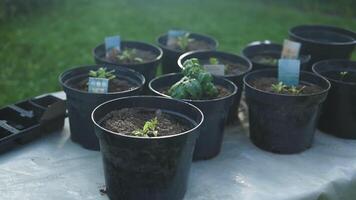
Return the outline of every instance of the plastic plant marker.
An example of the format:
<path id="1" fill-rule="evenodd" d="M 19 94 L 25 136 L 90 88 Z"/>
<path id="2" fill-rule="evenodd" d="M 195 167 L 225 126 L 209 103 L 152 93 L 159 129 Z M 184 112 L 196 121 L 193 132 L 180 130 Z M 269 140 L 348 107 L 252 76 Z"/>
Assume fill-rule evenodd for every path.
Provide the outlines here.
<path id="1" fill-rule="evenodd" d="M 117 51 L 118 53 L 121 49 L 121 40 L 120 36 L 110 36 L 105 38 L 105 42 L 106 56 L 110 55 L 112 51 Z"/>
<path id="2" fill-rule="evenodd" d="M 288 86 L 296 86 L 299 84 L 300 68 L 300 60 L 292 59 L 280 59 L 278 63 L 278 81 L 283 83 Z"/>
<path id="3" fill-rule="evenodd" d="M 203 66 L 205 70 L 214 75 L 220 76 L 224 76 L 225 74 L 225 65 L 221 64 L 206 64 Z"/>
<path id="4" fill-rule="evenodd" d="M 0 120 L 0 127 L 4 128 L 6 130 L 11 132 L 12 133 L 16 134 L 20 132 L 19 130 L 9 125 L 8 125 L 6 120 Z"/>
<path id="5" fill-rule="evenodd" d="M 182 36 L 187 33 L 186 31 L 182 30 L 169 30 L 167 34 L 167 45 L 169 46 L 175 44 L 177 42 L 177 38 L 181 36 Z"/>
<path id="6" fill-rule="evenodd" d="M 297 42 L 292 41 L 285 39 L 284 42 L 282 51 L 281 56 L 281 58 L 288 59 L 298 59 L 299 55 L 300 47 L 301 49 L 301 44 Z"/>
<path id="7" fill-rule="evenodd" d="M 32 118 L 34 115 L 33 111 L 28 111 L 21 108 L 15 105 L 10 105 L 7 107 L 9 107 L 14 110 L 18 112 L 22 117 Z"/>
<path id="8" fill-rule="evenodd" d="M 89 77 L 88 86 L 88 92 L 93 93 L 106 93 L 108 92 L 109 80 L 110 79 L 101 78 L 97 78 Z"/>
<path id="9" fill-rule="evenodd" d="M 299 56 L 299 53 L 301 45 L 300 43 L 292 41 L 285 39 L 282 51 L 281 58 L 278 62 L 278 81 L 283 83 L 287 85 L 288 86 L 296 86 L 299 84 L 300 66 L 300 60 L 297 60 Z"/>

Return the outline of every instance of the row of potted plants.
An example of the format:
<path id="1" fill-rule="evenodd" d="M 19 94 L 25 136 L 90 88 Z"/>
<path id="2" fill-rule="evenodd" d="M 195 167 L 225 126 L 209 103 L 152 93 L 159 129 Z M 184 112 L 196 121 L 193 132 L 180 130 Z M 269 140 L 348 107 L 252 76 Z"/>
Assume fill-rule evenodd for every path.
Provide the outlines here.
<path id="1" fill-rule="evenodd" d="M 263 51 L 258 59 L 249 48 L 276 46 L 265 42 L 248 45 L 243 52 L 244 57 L 229 53 L 211 50 L 217 48 L 217 42 L 212 39 L 204 45 L 198 42 L 205 40 L 197 34 L 185 34 L 174 42 L 167 46 L 167 35 L 160 37 L 157 41 L 166 45 L 163 51 L 153 45 L 149 47 L 135 42 L 122 42 L 122 50 L 116 55 L 107 55 L 103 44 L 94 49 L 94 55 L 97 65 L 75 68 L 67 71 L 60 76 L 60 82 L 66 92 L 72 140 L 90 149 L 99 149 L 99 141 L 103 159 L 108 196 L 112 199 L 182 199 L 186 190 L 191 161 L 212 158 L 220 152 L 226 119 L 236 121 L 236 114 L 242 91 L 244 86 L 249 110 L 250 140 L 259 147 L 266 150 L 279 153 L 294 153 L 303 151 L 311 146 L 322 104 L 326 100 L 319 127 L 330 133 L 337 134 L 342 130 L 341 136 L 356 138 L 354 125 L 356 121 L 355 108 L 351 102 L 355 100 L 356 72 L 356 63 L 345 59 L 322 61 L 314 64 L 311 69 L 310 61 L 316 61 L 321 58 L 302 43 L 301 62 L 309 70 L 315 73 L 302 71 L 299 85 L 291 87 L 277 81 L 276 60 L 281 53 L 281 46 L 277 45 L 276 49 Z M 344 30 L 335 40 L 337 33 L 329 34 L 329 28 L 336 31 L 335 27 L 317 26 L 303 26 L 312 33 L 306 35 L 304 28 L 300 35 L 308 42 L 316 40 L 315 45 L 343 46 L 343 42 L 339 41 L 339 37 L 346 38 Z M 90 78 L 106 78 L 109 84 L 107 93 L 89 93 Z M 163 56 L 163 66 L 175 66 L 163 72 L 182 72 L 164 75 L 154 78 L 156 69 Z M 204 65 L 223 66 L 218 75 L 211 74 Z M 179 55 L 185 52 L 201 46 L 209 47 L 202 51 L 195 51 Z M 338 114 L 339 120 L 328 116 L 333 115 L 340 106 L 344 106 Z M 322 43 L 314 36 L 316 30 L 320 32 Z M 351 56 L 348 51 L 343 58 Z M 141 96 L 148 93 L 156 96 Z M 263 68 L 267 66 L 265 70 L 253 70 Z M 332 53 L 328 58 L 334 58 Z M 352 45 L 356 45 L 355 38 Z M 267 58 L 260 57 L 267 54 Z M 322 127 L 325 122 L 328 126 Z"/>
<path id="2" fill-rule="evenodd" d="M 120 54 L 117 58 L 105 58 L 105 44 L 101 44 L 94 48 L 93 53 L 96 64 L 116 64 L 133 69 L 143 74 L 149 82 L 156 74 L 157 68 L 162 58 L 163 74 L 179 72 L 180 68 L 177 62 L 179 56 L 186 52 L 198 50 L 216 50 L 218 47 L 218 41 L 211 36 L 195 33 L 188 33 L 179 37 L 175 43 L 167 43 L 169 37 L 167 33 L 158 37 L 157 42 L 159 47 L 147 43 L 135 41 L 122 41 L 123 51 L 123 55 Z M 302 67 L 303 70 L 311 71 L 311 65 L 318 61 L 332 58 L 337 59 L 349 59 L 353 50 L 355 33 L 349 30 L 331 26 L 319 25 L 302 25 L 294 27 L 289 30 L 289 37 L 293 40 L 302 43 L 301 55 Z M 274 44 L 268 41 L 252 43 L 245 48 L 242 52 L 243 56 L 249 58 L 254 65 L 254 70 L 276 66 L 276 61 L 280 56 L 282 46 L 278 44 Z M 137 56 L 141 59 L 135 60 Z"/>

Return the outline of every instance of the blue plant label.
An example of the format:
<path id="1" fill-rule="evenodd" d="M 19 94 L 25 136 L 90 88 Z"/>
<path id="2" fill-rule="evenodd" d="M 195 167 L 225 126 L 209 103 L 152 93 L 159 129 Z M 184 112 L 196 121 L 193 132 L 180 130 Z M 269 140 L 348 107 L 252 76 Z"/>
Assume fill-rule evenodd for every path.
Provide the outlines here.
<path id="1" fill-rule="evenodd" d="M 301 45 L 300 43 L 285 39 L 284 42 L 282 51 L 281 56 L 281 58 L 286 59 L 298 59 L 299 55 L 299 50 L 300 52 Z"/>
<path id="2" fill-rule="evenodd" d="M 121 49 L 121 40 L 120 36 L 109 36 L 111 37 L 106 37 L 105 40 L 105 44 L 106 56 L 110 55 L 113 51 L 115 53 L 120 51 Z"/>
<path id="3" fill-rule="evenodd" d="M 177 38 L 181 36 L 182 36 L 187 33 L 186 31 L 182 30 L 169 30 L 167 34 L 167 45 L 169 46 L 175 44 L 177 42 Z"/>
<path id="4" fill-rule="evenodd" d="M 288 86 L 296 86 L 299 84 L 300 68 L 300 60 L 292 59 L 279 59 L 278 66 L 278 81 L 283 83 Z"/>
<path id="5" fill-rule="evenodd" d="M 205 70 L 214 75 L 220 76 L 224 76 L 225 74 L 225 65 L 221 64 L 206 64 L 203 66 Z"/>
<path id="6" fill-rule="evenodd" d="M 99 78 L 89 77 L 88 86 L 88 92 L 91 93 L 107 93 L 108 91 L 109 83 L 109 79 L 101 78 Z"/>

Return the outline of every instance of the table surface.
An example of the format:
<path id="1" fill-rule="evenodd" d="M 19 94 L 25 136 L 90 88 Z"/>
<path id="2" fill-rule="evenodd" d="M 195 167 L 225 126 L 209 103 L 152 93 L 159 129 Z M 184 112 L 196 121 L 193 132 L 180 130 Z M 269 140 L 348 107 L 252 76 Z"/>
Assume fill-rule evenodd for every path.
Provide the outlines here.
<path id="1" fill-rule="evenodd" d="M 315 141 L 312 148 L 302 153 L 293 155 L 279 155 L 263 151 L 254 146 L 248 139 L 247 131 L 240 127 L 229 127 L 225 132 L 223 147 L 220 155 L 211 160 L 194 162 L 191 169 L 188 190 L 185 196 L 185 200 L 231 200 L 235 199 L 244 200 L 283 200 L 290 199 L 295 200 L 300 199 L 311 200 L 348 199 L 352 200 L 356 199 L 356 141 L 339 139 L 319 132 L 316 133 Z M 84 200 L 108 200 L 107 196 L 99 192 L 105 185 L 100 152 L 85 150 L 70 140 L 68 121 L 67 120 L 63 131 L 48 135 L 4 154 L 0 155 L 0 199 L 9 200 Z M 58 96 L 64 96 L 61 92 Z"/>

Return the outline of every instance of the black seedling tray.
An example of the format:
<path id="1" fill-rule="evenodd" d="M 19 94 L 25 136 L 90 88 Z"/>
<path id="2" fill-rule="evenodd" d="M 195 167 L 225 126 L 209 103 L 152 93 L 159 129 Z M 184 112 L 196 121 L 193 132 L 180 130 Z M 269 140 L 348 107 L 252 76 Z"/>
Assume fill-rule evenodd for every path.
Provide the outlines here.
<path id="1" fill-rule="evenodd" d="M 0 109 L 0 152 L 6 151 L 19 144 L 23 144 L 33 140 L 41 135 L 61 130 L 64 125 L 64 120 L 66 113 L 65 101 L 54 96 L 50 95 L 40 97 L 26 100 L 10 105 L 4 107 Z"/>

